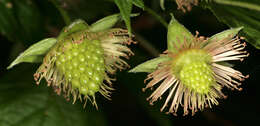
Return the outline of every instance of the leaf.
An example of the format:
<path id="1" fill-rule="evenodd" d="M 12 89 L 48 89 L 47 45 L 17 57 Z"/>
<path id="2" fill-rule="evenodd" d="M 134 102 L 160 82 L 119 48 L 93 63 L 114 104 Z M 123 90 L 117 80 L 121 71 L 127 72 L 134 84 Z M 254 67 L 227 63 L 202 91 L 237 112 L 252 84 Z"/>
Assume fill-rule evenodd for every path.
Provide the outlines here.
<path id="1" fill-rule="evenodd" d="M 132 0 L 115 0 L 115 2 L 118 7 L 120 11 L 120 13 L 122 16 L 123 20 L 124 20 L 128 30 L 129 34 L 131 34 L 131 27 L 130 16 L 132 9 Z"/>
<path id="2" fill-rule="evenodd" d="M 213 3 L 207 3 L 206 6 L 208 8 L 213 12 L 220 21 L 226 24 L 231 27 L 244 27 L 244 28 L 241 35 L 245 36 L 247 41 L 253 45 L 258 49 L 260 49 L 260 19 L 259 14 L 260 16 L 260 11 L 256 11 L 251 9 L 244 8 L 236 6 L 230 6 L 221 4 Z M 260 6 L 260 1 L 258 0 L 252 0 L 248 1 L 242 0 L 232 0 L 232 2 L 246 2 L 247 4 L 256 5 Z"/>
<path id="3" fill-rule="evenodd" d="M 133 4 L 138 7 L 143 9 L 144 11 L 144 4 L 143 0 L 132 0 Z"/>
<path id="4" fill-rule="evenodd" d="M 47 53 L 48 52 L 50 48 L 52 48 L 54 44 L 55 44 L 57 40 L 54 38 L 49 38 L 42 40 L 37 43 L 36 43 L 31 46 L 17 57 L 7 68 L 8 69 L 9 69 L 18 64 L 24 62 L 28 62 L 33 63 L 37 62 L 42 61 L 43 55 Z"/>
<path id="5" fill-rule="evenodd" d="M 0 95 L 0 125 L 3 126 L 72 126 L 76 126 L 97 125 L 104 126 L 105 121 L 103 115 L 95 110 L 85 109 L 85 112 L 81 106 L 73 105 L 69 102 L 68 102 L 63 98 L 54 94 L 52 90 L 44 86 L 35 87 L 30 85 L 26 83 L 5 83 L 1 82 L 0 89 L 1 90 Z"/>
<path id="6" fill-rule="evenodd" d="M 41 15 L 36 5 L 33 1 L 29 1 L 29 0 L 27 2 L 22 0 L 15 0 L 14 5 L 16 11 L 15 15 L 17 16 L 18 22 L 21 26 L 18 27 L 19 31 L 20 29 L 20 34 L 22 34 L 24 38 L 24 42 L 30 42 L 30 45 L 35 40 L 39 40 L 40 36 L 41 38 L 43 33 L 43 30 L 39 29 L 41 28 L 43 24 L 42 23 Z"/>
<path id="7" fill-rule="evenodd" d="M 160 64 L 162 62 L 169 61 L 171 58 L 164 56 L 160 56 L 162 57 L 155 58 L 151 60 L 145 62 L 141 64 L 140 64 L 134 68 L 129 71 L 130 72 L 134 73 L 141 72 L 148 72 L 148 73 L 152 72 L 157 68 L 158 64 Z"/>
<path id="8" fill-rule="evenodd" d="M 15 35 L 14 29 L 15 30 L 16 30 L 18 26 L 16 19 L 16 18 L 13 13 L 14 13 L 13 6 L 13 4 L 9 1 L 11 0 L 3 0 L 2 2 L 1 0 L 0 9 L 0 30 L 1 34 L 6 35 L 8 39 L 12 40 L 16 40 L 16 39 L 11 37 Z"/>
<path id="9" fill-rule="evenodd" d="M 33 1 L 29 0 L 25 1 L 26 0 L 1 0 L 0 3 L 0 33 L 6 36 L 10 41 L 17 42 L 22 42 L 29 45 L 33 41 L 37 40 L 43 36 L 43 30 L 41 30 L 42 22 L 39 10 L 36 6 Z"/>
<path id="10" fill-rule="evenodd" d="M 70 34 L 78 31 L 84 30 L 89 28 L 89 26 L 84 20 L 78 19 L 74 21 L 69 25 L 63 28 L 60 33 L 57 39 L 58 41 L 62 39 L 65 39 L 63 38 Z"/>

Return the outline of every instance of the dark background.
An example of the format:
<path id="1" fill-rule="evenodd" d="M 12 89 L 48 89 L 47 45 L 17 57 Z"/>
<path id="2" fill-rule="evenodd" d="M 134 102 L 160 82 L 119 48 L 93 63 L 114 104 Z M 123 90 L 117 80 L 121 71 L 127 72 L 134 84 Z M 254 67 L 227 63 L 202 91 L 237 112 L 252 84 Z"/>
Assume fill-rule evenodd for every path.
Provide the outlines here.
<path id="1" fill-rule="evenodd" d="M 248 43 L 246 49 L 251 55 L 242 62 L 232 62 L 235 66 L 235 68 L 239 70 L 245 75 L 249 74 L 251 76 L 244 81 L 242 87 L 244 91 L 232 91 L 225 88 L 224 93 L 229 97 L 224 100 L 219 100 L 221 105 L 215 106 L 211 109 L 206 109 L 202 112 L 198 112 L 193 116 L 190 115 L 183 117 L 180 109 L 179 116 L 167 115 L 158 111 L 165 99 L 157 101 L 154 106 L 150 106 L 146 99 L 151 93 L 151 91 L 142 92 L 141 89 L 146 85 L 142 82 L 146 77 L 147 73 L 139 73 L 135 74 L 127 72 L 129 69 L 116 73 L 117 81 L 113 82 L 115 90 L 112 95 L 112 101 L 108 101 L 100 95 L 98 95 L 97 102 L 99 106 L 99 111 L 104 114 L 108 125 L 112 126 L 117 125 L 125 125 L 129 126 L 138 125 L 147 125 L 151 126 L 164 125 L 180 125 L 184 126 L 197 125 L 210 125 L 215 126 L 219 125 L 228 126 L 240 126 L 252 123 L 259 126 L 259 115 L 260 111 L 259 106 L 259 82 L 260 66 L 259 62 L 260 52 Z M 19 78 L 24 78 L 19 80 L 34 84 L 32 75 L 40 64 L 34 64 L 24 63 L 15 67 L 8 71 L 5 69 L 17 55 L 32 44 L 44 38 L 49 37 L 56 36 L 64 25 L 62 18 L 56 8 L 48 1 L 35 0 L 36 11 L 39 11 L 40 24 L 36 31 L 29 35 L 34 37 L 18 41 L 14 41 L 2 34 L 0 36 L 0 55 L 1 59 L 0 66 L 0 78 L 13 81 Z M 134 7 L 134 12 L 141 12 L 139 16 L 131 19 L 133 31 L 136 36 L 136 40 L 140 42 L 135 45 L 130 45 L 135 55 L 128 61 L 131 67 L 133 67 L 145 61 L 153 58 L 166 49 L 167 33 L 166 28 L 162 25 L 153 17 L 148 13 L 138 8 Z M 184 13 L 176 9 L 175 3 L 171 2 L 166 4 L 166 11 L 162 11 L 159 7 L 157 1 L 149 2 L 146 1 L 146 5 L 150 7 L 168 21 L 170 20 L 169 12 L 174 13 L 176 19 L 192 32 L 199 31 L 202 36 L 210 36 L 229 28 L 227 26 L 218 21 L 214 15 L 209 10 L 198 7 L 194 7 L 192 12 Z M 111 14 L 120 12 L 113 2 L 105 1 L 91 1 L 71 0 L 64 5 L 64 9 L 69 12 L 72 19 L 82 18 L 86 20 L 89 24 L 101 18 Z M 10 38 L 14 38 L 18 35 L 23 33 L 17 29 L 16 33 Z M 124 22 L 119 22 L 116 27 L 124 27 Z M 147 50 L 146 42 L 154 48 Z M 25 73 L 19 74 L 22 70 Z"/>

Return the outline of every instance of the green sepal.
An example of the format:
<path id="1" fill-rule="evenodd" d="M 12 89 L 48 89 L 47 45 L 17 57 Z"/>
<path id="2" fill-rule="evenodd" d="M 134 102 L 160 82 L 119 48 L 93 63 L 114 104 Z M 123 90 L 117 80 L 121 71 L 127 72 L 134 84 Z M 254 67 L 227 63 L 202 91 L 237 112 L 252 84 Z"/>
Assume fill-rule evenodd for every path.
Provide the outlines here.
<path id="1" fill-rule="evenodd" d="M 69 25 L 63 28 L 60 33 L 58 37 L 57 38 L 58 41 L 63 39 L 67 36 L 75 32 L 76 32 L 88 29 L 89 27 L 89 26 L 85 21 L 81 19 L 78 19 L 76 20 Z"/>
<path id="2" fill-rule="evenodd" d="M 88 29 L 89 31 L 94 32 L 104 31 L 109 29 L 113 27 L 118 21 L 122 20 L 122 16 L 119 14 L 114 14 L 109 16 L 108 16 L 101 19 L 90 25 L 90 27 Z M 137 13 L 133 13 L 135 14 L 131 14 L 130 17 L 134 17 L 140 15 Z"/>
<path id="3" fill-rule="evenodd" d="M 168 61 L 172 60 L 171 59 L 171 58 L 167 56 L 162 56 L 155 58 L 147 61 L 141 64 L 140 64 L 134 68 L 129 71 L 129 72 L 133 73 L 142 72 L 146 72 L 150 73 L 154 71 L 155 69 L 156 71 L 156 69 L 160 63 Z"/>
<path id="4" fill-rule="evenodd" d="M 212 36 L 211 36 L 205 44 L 205 45 L 210 42 L 213 41 L 215 41 L 223 39 L 227 37 L 233 38 L 234 37 L 238 34 L 238 32 L 242 30 L 244 28 L 242 27 L 236 27 L 238 28 L 233 28 L 223 31 Z M 226 62 L 219 62 L 217 63 L 228 67 L 233 67 L 234 65 L 230 63 Z"/>
<path id="5" fill-rule="evenodd" d="M 57 41 L 55 38 L 48 38 L 43 40 L 42 40 L 34 44 L 27 49 L 16 58 L 7 68 L 8 69 L 9 69 L 18 64 L 24 62 L 35 63 L 42 62 L 42 60 L 45 54 L 54 46 Z"/>
<path id="6" fill-rule="evenodd" d="M 191 41 L 194 37 L 189 31 L 188 29 L 187 29 L 174 18 L 173 14 L 171 14 L 172 18 L 168 26 L 167 40 L 168 50 L 172 52 L 176 52 L 176 46 L 180 46 L 180 44 L 184 41 L 191 42 Z"/>
<path id="7" fill-rule="evenodd" d="M 243 29 L 243 27 L 240 27 L 236 28 L 232 28 L 221 32 L 214 35 L 209 38 L 209 41 L 214 40 L 218 40 L 228 37 L 233 37 L 238 34 L 239 31 Z"/>
<path id="8" fill-rule="evenodd" d="M 89 31 L 93 32 L 97 32 L 101 31 L 106 30 L 113 27 L 121 18 L 120 14 L 115 14 L 108 16 L 101 19 L 90 25 L 92 26 L 89 27 Z"/>
<path id="9" fill-rule="evenodd" d="M 227 37 L 233 38 L 234 36 L 238 34 L 239 31 L 243 29 L 243 27 L 239 27 L 237 28 L 233 28 L 223 31 L 212 36 L 206 41 L 208 42 L 205 42 L 202 46 L 202 47 L 206 45 L 212 41 L 217 41 L 223 39 Z"/>

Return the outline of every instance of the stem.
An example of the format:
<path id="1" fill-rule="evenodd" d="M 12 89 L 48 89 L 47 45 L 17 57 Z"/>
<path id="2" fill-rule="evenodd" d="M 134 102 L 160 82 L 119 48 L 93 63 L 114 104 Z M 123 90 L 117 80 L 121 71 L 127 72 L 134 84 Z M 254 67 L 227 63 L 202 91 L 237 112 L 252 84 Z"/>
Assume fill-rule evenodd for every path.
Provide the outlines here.
<path id="1" fill-rule="evenodd" d="M 146 5 L 144 9 L 146 11 L 157 19 L 163 26 L 167 28 L 168 27 L 168 23 L 159 15 L 154 11 L 148 7 Z"/>
<path id="2" fill-rule="evenodd" d="M 250 9 L 258 11 L 260 11 L 260 6 L 255 4 L 246 3 L 246 2 L 235 1 L 221 0 L 213 0 L 215 3 L 228 5 L 241 7 L 244 8 Z"/>
<path id="3" fill-rule="evenodd" d="M 51 1 L 53 5 L 57 8 L 63 19 L 66 25 L 69 25 L 71 22 L 71 20 L 67 12 L 62 8 L 61 7 L 56 0 L 50 0 L 50 3 Z"/>
<path id="4" fill-rule="evenodd" d="M 145 50 L 152 55 L 152 56 L 157 57 L 160 55 L 160 51 L 155 48 L 152 44 L 140 35 L 137 33 L 133 33 L 135 34 L 135 38 L 138 40 L 139 44 L 143 49 L 144 47 L 144 51 Z"/>

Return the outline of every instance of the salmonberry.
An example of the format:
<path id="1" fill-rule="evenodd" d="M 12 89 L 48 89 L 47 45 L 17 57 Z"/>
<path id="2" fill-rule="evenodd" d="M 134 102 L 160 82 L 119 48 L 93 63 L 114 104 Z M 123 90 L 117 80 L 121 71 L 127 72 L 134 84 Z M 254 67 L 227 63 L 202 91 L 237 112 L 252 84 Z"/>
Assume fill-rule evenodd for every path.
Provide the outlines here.
<path id="1" fill-rule="evenodd" d="M 74 103 L 77 99 L 83 100 L 82 99 L 88 100 L 87 99 L 91 100 L 93 104 L 97 107 L 95 97 L 96 92 L 100 92 L 104 96 L 110 100 L 110 91 L 113 90 L 112 85 L 111 79 L 108 74 L 113 74 L 118 69 L 123 69 L 129 66 L 122 58 L 123 57 L 128 58 L 128 56 L 133 54 L 132 52 L 126 45 L 130 44 L 133 42 L 131 38 L 126 30 L 118 29 L 112 29 L 99 32 L 90 32 L 87 30 L 79 31 L 68 35 L 63 39 L 59 40 L 56 44 L 45 57 L 43 63 L 34 75 L 38 85 L 43 77 L 48 81 L 48 85 L 52 85 L 57 93 L 59 94 L 63 91 L 65 93 L 65 97 L 69 99 L 72 94 Z"/>
<path id="2" fill-rule="evenodd" d="M 183 107 L 184 115 L 188 115 L 189 109 L 194 114 L 197 110 L 202 110 L 207 106 L 211 107 L 218 104 L 217 99 L 226 97 L 222 92 L 223 87 L 240 90 L 241 81 L 248 77 L 243 75 L 242 73 L 224 64 L 225 61 L 238 60 L 242 60 L 249 55 L 244 49 L 246 45 L 245 43 L 241 43 L 239 37 L 235 37 L 231 33 L 233 30 L 226 31 L 209 39 L 202 36 L 198 37 L 198 33 L 194 36 L 182 25 L 173 17 L 169 25 L 167 37 L 168 41 L 168 50 L 160 56 L 160 58 L 165 57 L 168 59 L 157 63 L 154 71 L 149 74 L 146 80 L 150 80 L 144 89 L 153 88 L 156 84 L 161 83 L 158 87 L 147 99 L 152 104 L 163 96 L 168 90 L 168 95 L 164 104 L 161 109 L 162 112 L 167 107 L 169 107 L 168 113 L 176 114 L 178 110 L 179 106 Z"/>
<path id="3" fill-rule="evenodd" d="M 58 52 L 56 63 L 57 68 L 61 74 L 65 74 L 65 78 L 67 79 L 68 83 L 72 83 L 72 88 L 77 88 L 81 94 L 88 95 L 94 95 L 95 92 L 99 91 L 100 85 L 102 84 L 104 77 L 105 70 L 104 66 L 105 66 L 104 62 L 104 58 L 103 49 L 99 46 L 100 41 L 96 40 L 87 40 L 87 39 L 78 44 L 74 44 L 70 45 L 73 47 L 67 47 L 64 52 L 61 48 L 60 51 L 62 52 Z M 64 47 L 59 47 L 62 48 Z"/>

